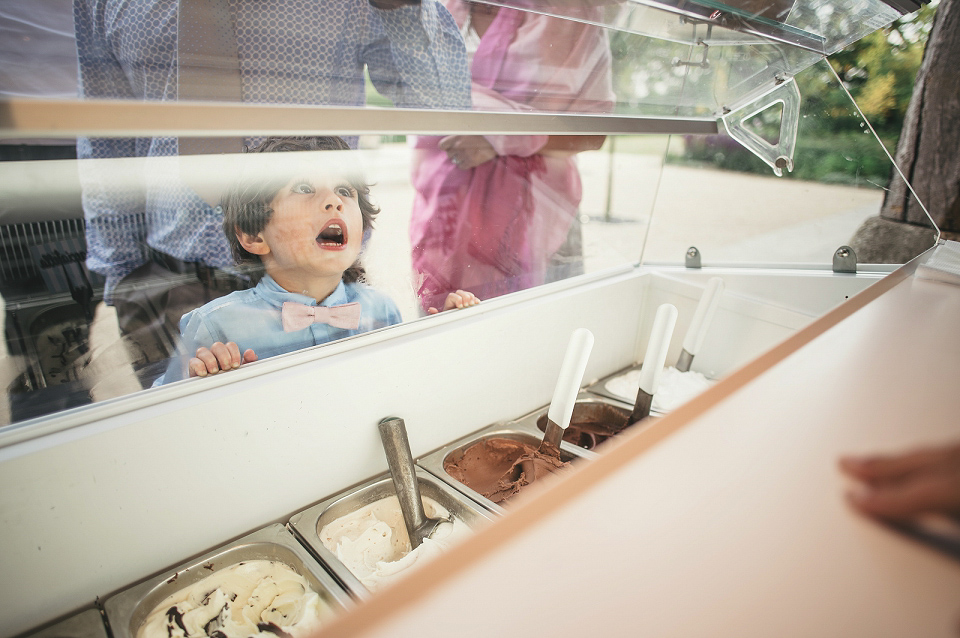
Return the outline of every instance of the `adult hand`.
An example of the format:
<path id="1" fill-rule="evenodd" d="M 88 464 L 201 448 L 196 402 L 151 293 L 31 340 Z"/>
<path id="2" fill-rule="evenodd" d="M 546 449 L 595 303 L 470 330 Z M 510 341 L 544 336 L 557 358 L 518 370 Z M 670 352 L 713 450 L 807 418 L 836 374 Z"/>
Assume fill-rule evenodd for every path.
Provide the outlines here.
<path id="1" fill-rule="evenodd" d="M 203 377 L 214 374 L 222 370 L 229 370 L 237 368 L 244 363 L 250 363 L 256 361 L 257 357 L 252 349 L 248 349 L 241 355 L 236 342 L 229 342 L 225 344 L 221 342 L 216 342 L 210 348 L 202 347 L 198 348 L 195 357 L 190 359 L 188 367 L 190 377 L 198 376 Z"/>
<path id="2" fill-rule="evenodd" d="M 441 139 L 438 146 L 441 150 L 446 151 L 450 160 L 461 170 L 469 170 L 497 157 L 497 153 L 487 139 L 482 136 L 471 135 L 465 136 L 456 135 L 445 137 Z"/>
<path id="3" fill-rule="evenodd" d="M 897 455 L 856 457 L 849 456 L 840 459 L 840 470 L 862 483 L 848 494 L 848 499 L 854 507 L 867 514 L 889 520 L 905 520 L 921 514 L 934 513 L 960 517 L 960 442 Z"/>

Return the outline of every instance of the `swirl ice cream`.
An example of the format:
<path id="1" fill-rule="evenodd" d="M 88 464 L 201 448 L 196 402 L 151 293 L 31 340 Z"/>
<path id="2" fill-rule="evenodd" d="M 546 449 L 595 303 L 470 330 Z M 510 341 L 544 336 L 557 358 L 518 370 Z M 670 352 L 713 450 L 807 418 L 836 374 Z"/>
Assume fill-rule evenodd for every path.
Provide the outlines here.
<path id="1" fill-rule="evenodd" d="M 333 611 L 302 576 L 283 563 L 265 560 L 249 560 L 221 569 L 200 581 L 169 596 L 153 609 L 137 633 L 137 638 L 231 638 L 266 637 L 299 638 L 315 632 L 326 618 L 332 617 Z"/>
<path id="2" fill-rule="evenodd" d="M 432 535 L 424 540 L 421 545 L 412 551 L 398 498 L 394 495 L 376 501 L 326 524 L 319 531 L 320 540 L 360 581 L 369 591 L 375 591 L 417 565 L 421 565 L 442 553 L 449 545 L 470 533 L 470 528 L 462 520 L 454 518 L 452 522 L 439 525 Z M 445 508 L 431 498 L 422 497 L 426 517 L 446 519 L 450 514 Z"/>

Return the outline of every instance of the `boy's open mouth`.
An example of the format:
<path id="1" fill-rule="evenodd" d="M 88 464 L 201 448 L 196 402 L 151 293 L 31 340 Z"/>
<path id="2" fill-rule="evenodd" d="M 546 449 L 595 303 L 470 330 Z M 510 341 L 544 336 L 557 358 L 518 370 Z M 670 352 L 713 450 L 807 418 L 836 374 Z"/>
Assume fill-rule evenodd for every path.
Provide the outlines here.
<path id="1" fill-rule="evenodd" d="M 347 240 L 347 231 L 346 224 L 338 219 L 332 219 L 325 224 L 318 235 L 316 240 L 323 248 L 334 249 L 339 249 L 345 247 Z"/>

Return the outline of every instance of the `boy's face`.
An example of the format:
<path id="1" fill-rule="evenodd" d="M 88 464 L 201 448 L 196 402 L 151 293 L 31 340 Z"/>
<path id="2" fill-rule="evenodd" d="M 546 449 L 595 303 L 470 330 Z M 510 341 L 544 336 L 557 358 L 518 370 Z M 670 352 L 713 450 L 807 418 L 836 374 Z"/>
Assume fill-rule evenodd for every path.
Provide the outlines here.
<path id="1" fill-rule="evenodd" d="M 269 221 L 260 235 L 269 250 L 266 255 L 261 255 L 269 274 L 279 281 L 281 277 L 297 288 L 293 291 L 308 290 L 318 279 L 327 278 L 339 280 L 345 270 L 355 262 L 360 252 L 363 235 L 362 217 L 356 191 L 346 178 L 315 169 L 310 175 L 292 180 L 285 185 L 269 204 L 273 212 Z"/>

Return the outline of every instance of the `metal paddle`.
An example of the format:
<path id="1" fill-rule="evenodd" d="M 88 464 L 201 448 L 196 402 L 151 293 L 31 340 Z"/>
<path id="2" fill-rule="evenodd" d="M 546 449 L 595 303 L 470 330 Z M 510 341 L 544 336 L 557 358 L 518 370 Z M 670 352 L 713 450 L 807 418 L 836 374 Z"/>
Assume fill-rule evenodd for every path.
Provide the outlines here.
<path id="1" fill-rule="evenodd" d="M 389 468 L 395 487 L 412 549 L 416 549 L 424 539 L 430 537 L 441 523 L 452 522 L 452 518 L 428 518 L 424 511 L 413 460 L 403 419 L 396 417 L 388 417 L 380 421 L 378 426 Z"/>

